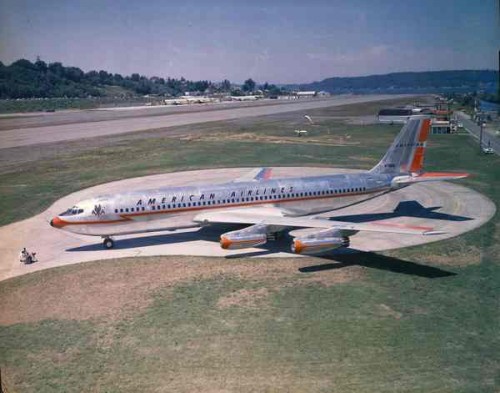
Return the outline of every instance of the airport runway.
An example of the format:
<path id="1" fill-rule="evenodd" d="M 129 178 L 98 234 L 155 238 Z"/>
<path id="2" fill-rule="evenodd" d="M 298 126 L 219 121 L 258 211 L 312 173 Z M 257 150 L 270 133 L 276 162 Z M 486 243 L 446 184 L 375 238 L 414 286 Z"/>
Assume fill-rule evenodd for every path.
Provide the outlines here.
<path id="1" fill-rule="evenodd" d="M 121 116 L 117 110 L 103 111 L 72 111 L 62 115 L 67 117 L 66 124 L 49 123 L 58 117 L 54 114 L 50 114 L 48 126 L 33 126 L 44 122 L 43 118 L 29 116 L 25 118 L 21 117 L 0 119 L 0 149 L 89 138 L 149 130 L 160 129 L 177 126 L 255 116 L 262 116 L 295 111 L 309 110 L 315 108 L 320 108 L 410 97 L 406 95 L 376 95 L 350 96 L 336 96 L 329 99 L 308 100 L 304 101 L 299 100 L 276 104 L 270 101 L 267 105 L 262 104 L 220 108 L 215 106 L 210 111 L 203 106 L 190 106 L 189 112 L 172 112 L 170 108 L 166 107 L 160 111 L 156 109 L 144 110 L 139 109 L 132 111 L 132 116 L 110 120 L 91 121 L 94 119 L 98 119 L 108 112 L 107 116 Z M 92 113 L 89 118 L 88 113 Z"/>
<path id="2" fill-rule="evenodd" d="M 50 219 L 79 201 L 89 197 L 133 189 L 157 188 L 162 186 L 190 185 L 210 182 L 219 183 L 229 181 L 248 172 L 249 168 L 232 168 L 172 173 L 124 180 L 101 185 L 77 192 L 60 199 L 44 212 L 32 218 L 0 228 L 0 280 L 44 269 L 87 261 L 126 257 L 165 255 L 193 255 L 237 258 L 238 256 L 289 257 L 296 256 L 289 252 L 290 240 L 287 236 L 258 248 L 241 250 L 222 250 L 218 244 L 219 237 L 225 230 L 218 227 L 213 227 L 175 232 L 154 233 L 116 238 L 115 249 L 104 251 L 100 237 L 88 237 L 57 230 L 49 226 Z M 442 235 L 424 236 L 367 233 L 361 232 L 351 238 L 351 248 L 366 251 L 378 251 L 406 247 L 441 240 L 459 235 L 480 226 L 493 217 L 496 209 L 494 203 L 478 192 L 456 184 L 443 182 L 418 184 L 364 203 L 323 215 L 346 221 L 371 222 L 380 220 L 400 223 L 431 226 L 447 233 Z M 353 170 L 329 168 L 279 167 L 273 169 L 273 178 L 338 173 L 357 172 Z M 22 246 L 36 252 L 40 262 L 26 266 L 19 263 L 18 256 Z"/>

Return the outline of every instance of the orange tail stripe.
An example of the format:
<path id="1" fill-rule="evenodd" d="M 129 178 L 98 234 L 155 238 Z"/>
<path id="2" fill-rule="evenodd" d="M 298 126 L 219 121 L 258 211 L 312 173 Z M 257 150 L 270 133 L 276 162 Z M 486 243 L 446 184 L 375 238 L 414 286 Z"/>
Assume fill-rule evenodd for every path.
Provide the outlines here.
<path id="1" fill-rule="evenodd" d="M 421 142 L 425 142 L 428 138 L 428 136 L 430 131 L 431 121 L 430 119 L 424 119 L 422 122 L 422 126 L 419 134 L 419 138 L 418 141 Z"/>
<path id="2" fill-rule="evenodd" d="M 421 170 L 423 166 L 424 154 L 424 148 L 422 147 L 417 147 L 415 151 L 414 157 L 412 163 L 410 167 L 410 172 L 417 172 Z"/>
<path id="3" fill-rule="evenodd" d="M 423 168 L 423 164 L 425 148 L 421 146 L 416 147 L 414 157 L 410 167 L 410 172 L 418 172 Z M 421 128 L 419 133 L 418 142 L 422 144 L 427 141 L 430 130 L 431 123 L 431 119 L 423 119 L 422 122 Z"/>

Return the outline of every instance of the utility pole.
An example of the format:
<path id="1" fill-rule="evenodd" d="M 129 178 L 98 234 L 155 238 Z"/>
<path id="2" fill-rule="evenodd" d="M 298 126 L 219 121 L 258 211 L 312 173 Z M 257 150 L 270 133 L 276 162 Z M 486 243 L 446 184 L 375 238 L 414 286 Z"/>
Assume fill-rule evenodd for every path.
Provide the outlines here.
<path id="1" fill-rule="evenodd" d="M 482 115 L 481 113 L 479 117 L 480 125 L 480 139 L 479 144 L 481 154 L 483 152 L 482 148 L 483 130 L 483 120 Z"/>

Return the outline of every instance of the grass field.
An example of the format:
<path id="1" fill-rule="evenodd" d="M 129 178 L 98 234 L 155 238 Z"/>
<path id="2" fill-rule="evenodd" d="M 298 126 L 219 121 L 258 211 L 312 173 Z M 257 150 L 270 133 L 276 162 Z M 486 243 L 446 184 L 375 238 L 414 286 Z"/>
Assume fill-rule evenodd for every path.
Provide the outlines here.
<path id="1" fill-rule="evenodd" d="M 142 105 L 151 101 L 141 97 L 133 98 L 125 98 L 119 99 L 102 97 L 104 98 L 56 98 L 34 99 L 18 99 L 0 100 L 0 114 L 6 114 L 28 112 L 38 112 L 55 111 L 73 109 L 91 109 L 101 107 L 126 106 L 131 105 Z M 109 89 L 111 94 L 115 94 L 118 96 L 123 94 L 123 90 L 117 87 L 116 91 Z"/>
<path id="2" fill-rule="evenodd" d="M 136 392 L 178 391 L 182 392 L 498 392 L 500 388 L 500 247 L 499 214 L 476 231 L 449 240 L 380 254 L 337 254 L 322 258 L 278 259 L 234 259 L 171 257 L 139 258 L 87 263 L 43 271 L 0 283 L 0 365 L 10 387 L 17 392 Z M 324 165 L 369 168 L 382 154 L 400 127 L 345 125 L 325 115 L 307 141 L 278 143 L 265 137 L 286 136 L 299 121 L 295 116 L 208 124 L 188 138 L 172 139 L 152 135 L 146 139 L 105 140 L 99 149 L 75 145 L 40 160 L 23 162 L 15 167 L 4 167 L 0 180 L 3 223 L 14 220 L 6 211 L 13 206 L 19 206 L 28 217 L 62 195 L 99 182 L 147 174 L 209 166 L 296 165 Z M 480 156 L 476 145 L 465 135 L 456 136 L 432 135 L 426 157 L 428 170 L 466 170 L 473 175 L 461 183 L 482 192 L 498 204 L 500 200 L 498 157 Z M 30 198 L 19 188 L 28 188 Z"/>

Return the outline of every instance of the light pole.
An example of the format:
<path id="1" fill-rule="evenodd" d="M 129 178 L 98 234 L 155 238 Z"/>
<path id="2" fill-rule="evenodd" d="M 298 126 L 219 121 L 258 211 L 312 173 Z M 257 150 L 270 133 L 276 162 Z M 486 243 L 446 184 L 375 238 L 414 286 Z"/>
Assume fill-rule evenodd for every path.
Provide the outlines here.
<path id="1" fill-rule="evenodd" d="M 479 118 L 480 124 L 480 138 L 479 142 L 480 152 L 482 152 L 482 147 L 483 131 L 483 119 L 481 114 Z"/>

